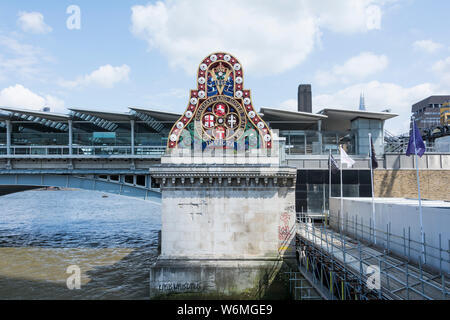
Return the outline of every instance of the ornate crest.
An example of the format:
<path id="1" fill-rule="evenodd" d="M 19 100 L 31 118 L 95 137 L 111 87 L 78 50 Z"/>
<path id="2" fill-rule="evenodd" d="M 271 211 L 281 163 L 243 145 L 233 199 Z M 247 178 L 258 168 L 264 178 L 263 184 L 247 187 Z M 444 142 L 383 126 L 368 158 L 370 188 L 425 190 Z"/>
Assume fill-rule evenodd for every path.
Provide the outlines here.
<path id="1" fill-rule="evenodd" d="M 188 106 L 181 118 L 175 123 L 169 135 L 168 149 L 172 149 L 180 146 L 189 147 L 198 142 L 202 144 L 202 150 L 208 147 L 219 148 L 236 148 L 238 143 L 244 143 L 246 150 L 253 148 L 272 148 L 272 133 L 267 125 L 254 110 L 249 90 L 244 90 L 243 72 L 242 67 L 238 60 L 229 54 L 220 52 L 212 54 L 204 59 L 199 66 L 197 76 L 197 90 L 191 90 Z"/>

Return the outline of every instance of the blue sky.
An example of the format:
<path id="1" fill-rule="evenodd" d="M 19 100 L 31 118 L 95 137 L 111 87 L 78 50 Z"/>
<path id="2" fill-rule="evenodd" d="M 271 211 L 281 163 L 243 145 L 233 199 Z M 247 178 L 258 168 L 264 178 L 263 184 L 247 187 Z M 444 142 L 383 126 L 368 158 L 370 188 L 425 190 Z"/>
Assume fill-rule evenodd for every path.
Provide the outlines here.
<path id="1" fill-rule="evenodd" d="M 445 0 L 424 1 L 414 0 L 309 0 L 303 1 L 229 0 L 225 7 L 218 1 L 96 1 L 4 1 L 0 1 L 0 105 L 39 109 L 45 105 L 58 112 L 64 112 L 67 107 L 75 107 L 127 112 L 129 105 L 183 113 L 187 103 L 189 90 L 195 87 L 195 69 L 203 57 L 214 51 L 227 51 L 239 58 L 245 70 L 245 87 L 251 89 L 254 105 L 295 110 L 298 83 L 312 83 L 314 112 L 326 107 L 357 109 L 361 92 L 365 93 L 367 110 L 379 111 L 388 108 L 401 116 L 388 122 L 385 128 L 397 134 L 407 130 L 411 104 L 433 94 L 450 94 L 450 48 L 448 19 L 446 15 L 450 10 L 450 2 Z M 65 24 L 70 15 L 65 12 L 70 4 L 80 7 L 80 29 L 69 30 Z"/>

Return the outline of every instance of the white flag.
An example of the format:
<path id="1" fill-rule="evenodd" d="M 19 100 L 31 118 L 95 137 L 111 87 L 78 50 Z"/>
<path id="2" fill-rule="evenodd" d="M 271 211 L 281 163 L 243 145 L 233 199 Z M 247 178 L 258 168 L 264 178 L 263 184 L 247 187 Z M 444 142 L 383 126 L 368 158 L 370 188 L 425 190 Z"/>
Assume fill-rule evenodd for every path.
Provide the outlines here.
<path id="1" fill-rule="evenodd" d="M 340 155 L 342 163 L 346 163 L 349 167 L 353 167 L 351 166 L 356 162 L 353 159 L 349 157 L 347 153 L 343 150 L 342 146 L 340 146 Z"/>

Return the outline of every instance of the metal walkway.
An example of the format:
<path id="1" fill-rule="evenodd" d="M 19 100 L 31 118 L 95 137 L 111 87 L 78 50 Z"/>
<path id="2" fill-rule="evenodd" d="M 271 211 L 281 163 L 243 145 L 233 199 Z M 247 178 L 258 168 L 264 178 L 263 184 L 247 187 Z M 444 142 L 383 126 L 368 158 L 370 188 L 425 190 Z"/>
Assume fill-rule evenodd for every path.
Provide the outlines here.
<path id="1" fill-rule="evenodd" d="M 314 287 L 312 279 L 307 278 L 303 272 L 290 271 L 285 273 L 289 276 L 289 289 L 291 293 L 294 300 L 323 300 L 324 296 Z"/>
<path id="2" fill-rule="evenodd" d="M 297 256 L 300 268 L 307 274 L 311 274 L 313 279 L 311 281 L 315 288 L 320 291 L 322 295 L 328 295 L 328 299 L 346 300 L 351 299 L 363 300 L 380 299 L 413 300 L 431 300 L 440 299 L 449 300 L 450 296 L 448 273 L 442 271 L 434 273 L 429 271 L 425 271 L 421 264 L 413 265 L 406 259 L 399 258 L 387 253 L 387 251 L 361 242 L 327 228 L 323 225 L 315 226 L 309 223 L 299 222 L 297 229 Z"/>

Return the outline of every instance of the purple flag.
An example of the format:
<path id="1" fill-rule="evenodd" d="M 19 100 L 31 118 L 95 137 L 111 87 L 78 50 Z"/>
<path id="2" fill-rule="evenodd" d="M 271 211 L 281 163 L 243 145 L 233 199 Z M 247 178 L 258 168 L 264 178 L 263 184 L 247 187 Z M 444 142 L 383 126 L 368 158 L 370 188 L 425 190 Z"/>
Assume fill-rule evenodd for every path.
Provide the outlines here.
<path id="1" fill-rule="evenodd" d="M 421 157 L 425 152 L 425 146 L 421 135 L 419 130 L 415 124 L 415 121 L 413 121 L 413 126 L 412 131 L 408 145 L 406 153 L 407 156 L 414 155 L 416 152 L 419 157 Z"/>
<path id="2" fill-rule="evenodd" d="M 330 168 L 333 174 L 337 174 L 335 173 L 339 172 L 339 167 L 336 161 L 332 155 L 330 155 L 330 160 L 331 166 Z"/>

